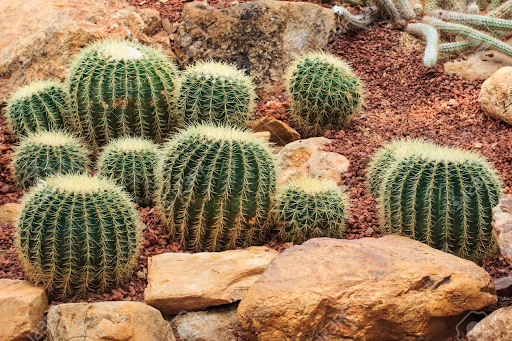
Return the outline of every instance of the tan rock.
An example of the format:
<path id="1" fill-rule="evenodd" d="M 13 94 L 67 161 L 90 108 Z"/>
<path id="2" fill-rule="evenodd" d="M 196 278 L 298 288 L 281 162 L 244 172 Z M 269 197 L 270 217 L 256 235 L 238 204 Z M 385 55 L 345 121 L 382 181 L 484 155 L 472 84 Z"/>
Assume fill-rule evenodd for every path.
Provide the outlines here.
<path id="1" fill-rule="evenodd" d="M 479 309 L 497 301 L 492 280 L 487 272 L 472 262 L 435 249 L 406 237 L 386 236 L 381 238 L 365 238 L 357 240 L 341 240 L 324 238 L 314 239 L 287 249 L 272 261 L 241 302 L 238 309 L 238 319 L 249 340 L 270 341 L 302 341 L 325 338 L 331 340 L 374 340 L 399 341 L 444 340 L 455 333 L 458 316 L 466 311 Z"/>
<path id="2" fill-rule="evenodd" d="M 300 139 L 300 134 L 294 129 L 284 122 L 271 117 L 266 116 L 259 119 L 251 123 L 250 126 L 251 129 L 256 132 L 266 131 L 270 132 L 270 142 L 274 143 L 279 146 L 283 146 L 287 144 Z"/>
<path id="3" fill-rule="evenodd" d="M 174 335 L 168 322 L 164 320 L 159 311 L 143 303 L 135 302 L 120 301 L 119 302 L 77 303 L 55 305 L 50 308 L 47 319 L 48 326 L 47 341 L 73 341 L 77 340 L 86 341 L 175 341 Z"/>
<path id="4" fill-rule="evenodd" d="M 190 64 L 197 60 L 212 58 L 231 62 L 246 70 L 253 78 L 258 89 L 258 95 L 262 98 L 267 98 L 283 89 L 283 75 L 288 64 L 299 54 L 309 50 L 319 50 L 325 46 L 336 25 L 334 15 L 331 10 L 311 3 L 264 0 L 239 4 L 222 9 L 206 6 L 201 2 L 193 2 L 186 5 L 182 13 L 182 21 L 178 28 L 175 49 L 176 55 L 183 66 Z"/>
<path id="5" fill-rule="evenodd" d="M 512 340 L 512 330 L 510 327 L 512 323 L 512 307 L 506 307 L 496 310 L 477 324 L 471 329 L 467 335 L 468 341 L 508 341 Z"/>
<path id="6" fill-rule="evenodd" d="M 493 208 L 493 227 L 496 234 L 500 251 L 505 260 L 512 266 L 512 194 L 507 194 L 502 196 L 498 205 Z"/>
<path id="7" fill-rule="evenodd" d="M 17 217 L 21 210 L 21 204 L 13 203 L 8 203 L 1 206 L 0 207 L 0 224 L 8 224 L 13 225 L 16 221 Z"/>
<path id="8" fill-rule="evenodd" d="M 0 319 L 1 323 L 0 330 L 0 340 L 5 341 L 18 341 L 36 339 L 42 339 L 42 333 L 44 336 L 44 314 L 48 304 L 46 292 L 43 288 L 34 286 L 25 281 L 16 280 L 0 279 Z"/>
<path id="9" fill-rule="evenodd" d="M 510 106 L 511 102 L 512 73 L 512 67 L 508 66 L 500 69 L 484 82 L 482 85 L 478 100 L 483 111 L 490 116 L 503 121 L 509 124 L 512 124 L 512 107 Z"/>
<path id="10" fill-rule="evenodd" d="M 507 66 L 512 66 L 512 57 L 496 51 L 479 51 L 468 55 L 463 59 L 457 59 L 444 63 L 444 71 L 450 74 L 454 73 L 465 79 L 471 80 L 476 79 L 487 79 L 493 74 L 501 68 Z"/>
<path id="11" fill-rule="evenodd" d="M 146 303 L 158 309 L 165 315 L 175 314 L 185 310 L 200 310 L 208 307 L 231 303 L 242 299 L 250 287 L 264 270 L 269 262 L 276 256 L 277 252 L 266 247 L 251 247 L 243 250 L 235 250 L 220 252 L 197 253 L 193 254 L 183 253 L 166 253 L 151 257 L 148 262 L 148 285 L 144 294 L 144 299 Z"/>

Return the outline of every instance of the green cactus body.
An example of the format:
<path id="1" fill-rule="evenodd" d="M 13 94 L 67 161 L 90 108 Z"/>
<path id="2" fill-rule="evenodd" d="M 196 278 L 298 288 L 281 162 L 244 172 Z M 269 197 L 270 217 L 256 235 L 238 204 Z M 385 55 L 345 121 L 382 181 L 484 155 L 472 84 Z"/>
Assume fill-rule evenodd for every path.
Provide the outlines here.
<path id="1" fill-rule="evenodd" d="M 414 5 L 413 9 L 417 17 L 419 17 L 423 16 L 424 10 L 423 6 L 420 4 L 418 3 Z"/>
<path id="2" fill-rule="evenodd" d="M 154 194 L 156 190 L 156 169 L 159 158 L 159 153 L 158 146 L 149 140 L 142 138 L 137 138 L 124 137 L 115 140 L 108 144 L 100 154 L 98 162 L 98 169 L 99 175 L 110 179 L 122 187 L 133 196 L 136 203 L 140 205 L 148 205 L 152 203 Z"/>
<path id="3" fill-rule="evenodd" d="M 156 197 L 157 207 L 170 231 L 186 250 L 201 251 L 207 250 L 218 251 L 257 244 L 267 235 L 270 222 L 270 212 L 276 184 L 276 165 L 271 148 L 251 133 L 240 129 L 222 126 L 201 124 L 192 126 L 178 134 L 164 146 L 163 154 L 159 167 L 159 188 Z"/>
<path id="4" fill-rule="evenodd" d="M 380 190 L 380 223 L 386 233 L 404 235 L 423 242 L 433 247 L 473 261 L 480 261 L 490 255 L 495 249 L 496 244 L 493 236 L 492 219 L 492 210 L 499 200 L 501 183 L 498 176 L 486 161 L 472 153 L 433 145 L 427 148 L 422 148 L 421 152 L 400 151 L 395 153 L 396 161 L 391 164 L 383 179 Z"/>
<path id="5" fill-rule="evenodd" d="M 12 168 L 17 183 L 20 188 L 25 188 L 34 185 L 38 179 L 43 179 L 48 176 L 57 174 L 78 173 L 87 173 L 89 169 L 89 151 L 81 145 L 80 140 L 67 133 L 59 131 L 40 131 L 29 135 L 21 140 L 20 144 L 13 155 Z"/>
<path id="6" fill-rule="evenodd" d="M 404 19 L 409 20 L 413 20 L 416 16 L 413 9 L 410 4 L 409 0 L 396 0 L 396 3 L 398 7 L 399 11 Z"/>
<path id="7" fill-rule="evenodd" d="M 438 54 L 439 36 L 437 30 L 433 27 L 429 25 L 421 23 L 411 23 L 406 26 L 406 32 L 423 37 L 426 41 L 426 46 L 424 54 L 423 62 L 426 67 L 433 67 L 437 64 Z"/>
<path id="8" fill-rule="evenodd" d="M 49 290 L 52 296 L 65 299 L 77 295 L 84 295 L 89 292 L 102 292 L 108 288 L 119 286 L 131 273 L 136 264 L 140 245 L 141 223 L 128 195 L 119 187 L 107 180 L 81 175 L 62 175 L 49 178 L 35 186 L 23 199 L 22 208 L 16 227 L 16 241 L 17 249 L 25 271 L 31 280 Z"/>
<path id="9" fill-rule="evenodd" d="M 503 3 L 495 9 L 487 13 L 487 15 L 491 17 L 502 18 L 507 18 L 509 17 L 511 12 L 512 12 L 512 0 L 508 0 Z"/>
<path id="10" fill-rule="evenodd" d="M 354 75 L 347 63 L 330 54 L 318 52 L 311 52 L 295 60 L 288 69 L 286 78 L 287 92 L 291 105 L 291 111 L 290 116 L 295 124 L 295 128 L 307 136 L 316 136 L 322 134 L 327 130 L 340 130 L 348 125 L 352 116 L 360 111 L 363 100 L 363 88 L 362 83 L 358 77 Z"/>
<path id="11" fill-rule="evenodd" d="M 471 48 L 471 44 L 469 42 L 465 41 L 458 41 L 460 42 L 456 42 L 439 44 L 439 52 L 442 53 L 448 53 L 461 52 Z"/>
<path id="12" fill-rule="evenodd" d="M 472 2 L 474 3 L 469 4 L 467 8 L 467 13 L 475 15 L 478 15 L 480 12 L 478 5 L 476 2 Z"/>
<path id="13" fill-rule="evenodd" d="M 6 117 L 10 128 L 17 137 L 25 136 L 32 132 L 39 130 L 51 130 L 65 128 L 65 119 L 69 113 L 69 106 L 68 97 L 62 85 L 56 81 L 39 81 L 23 87 L 11 95 L 7 102 Z"/>
<path id="14" fill-rule="evenodd" d="M 106 40 L 91 44 L 78 55 L 71 67 L 68 79 L 73 127 L 78 132 L 91 144 L 95 151 L 111 139 L 122 136 L 138 136 L 151 138 L 157 142 L 162 142 L 175 124 L 179 124 L 174 115 L 173 93 L 178 72 L 177 68 L 169 58 L 154 48 L 128 41 Z"/>
<path id="15" fill-rule="evenodd" d="M 392 0 L 375 0 L 373 1 L 372 1 L 379 10 L 383 13 L 389 16 L 389 17 L 394 20 L 398 20 L 402 18 L 401 17 L 400 13 Z"/>
<path id="16" fill-rule="evenodd" d="M 438 18 L 452 22 L 457 23 L 488 29 L 502 30 L 506 31 L 510 31 L 512 28 L 512 20 L 507 20 L 481 15 L 468 14 L 441 10 L 437 10 L 432 13 Z"/>
<path id="17" fill-rule="evenodd" d="M 280 235 L 283 240 L 297 244 L 302 243 L 309 239 L 319 237 L 340 238 L 344 235 L 349 208 L 349 202 L 348 195 L 334 182 L 330 180 L 306 178 L 299 178 L 293 180 L 279 189 L 276 201 L 277 203 L 277 212 Z"/>
<path id="18" fill-rule="evenodd" d="M 488 7 L 487 8 L 487 12 L 490 12 L 497 8 L 501 4 L 502 0 L 491 0 L 491 1 Z"/>
<path id="19" fill-rule="evenodd" d="M 244 127 L 252 117 L 255 105 L 255 88 L 250 77 L 246 75 L 234 66 L 226 63 L 210 61 L 206 62 L 200 62 L 186 69 L 179 79 L 175 94 L 177 101 L 177 113 L 186 124 L 195 123 L 205 123 L 209 122 L 234 125 Z"/>
<path id="20" fill-rule="evenodd" d="M 438 6 L 439 0 L 426 0 L 425 3 L 425 12 L 429 12 L 437 8 Z"/>

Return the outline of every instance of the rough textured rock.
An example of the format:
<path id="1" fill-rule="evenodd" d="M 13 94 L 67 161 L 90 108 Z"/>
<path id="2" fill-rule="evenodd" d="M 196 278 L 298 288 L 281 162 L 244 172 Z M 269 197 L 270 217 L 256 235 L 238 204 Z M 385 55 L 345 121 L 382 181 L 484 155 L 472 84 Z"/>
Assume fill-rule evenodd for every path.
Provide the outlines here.
<path id="1" fill-rule="evenodd" d="M 233 304 L 217 308 L 212 308 L 205 311 L 195 312 L 187 312 L 176 316 L 171 322 L 172 326 L 176 331 L 180 341 L 238 341 L 236 334 L 240 328 L 238 323 L 236 309 L 237 311 L 237 304 Z"/>
<path id="2" fill-rule="evenodd" d="M 159 311 L 143 303 L 119 301 L 120 302 L 78 303 L 55 305 L 50 308 L 47 318 L 48 327 L 47 336 L 47 341 L 73 341 L 77 340 L 84 341 L 174 341 L 175 339 L 169 323 L 164 319 Z"/>
<path id="3" fill-rule="evenodd" d="M 482 85 L 478 100 L 483 111 L 490 116 L 503 121 L 509 124 L 512 124 L 512 109 L 510 95 L 511 97 L 512 77 L 512 67 L 508 66 L 500 69 L 485 81 Z"/>
<path id="4" fill-rule="evenodd" d="M 187 65 L 197 60 L 209 58 L 231 62 L 248 71 L 256 83 L 259 97 L 266 98 L 282 90 L 285 67 L 297 56 L 305 51 L 322 49 L 327 43 L 331 33 L 335 28 L 335 19 L 331 10 L 310 3 L 263 0 L 238 4 L 225 9 L 217 9 L 198 2 L 187 4 L 182 13 L 182 21 L 178 28 L 175 44 L 175 52 L 181 64 Z"/>
<path id="5" fill-rule="evenodd" d="M 312 138 L 295 141 L 286 145 L 279 151 L 278 156 L 281 162 L 280 183 L 285 183 L 292 178 L 303 176 L 307 176 L 325 178 L 331 179 L 337 182 L 341 182 L 341 176 L 348 171 L 350 164 L 349 160 L 342 155 L 337 153 L 324 151 L 325 147 L 332 141 L 323 137 L 314 137 Z"/>
<path id="6" fill-rule="evenodd" d="M 503 195 L 499 203 L 493 210 L 493 227 L 496 233 L 500 250 L 500 252 L 506 261 L 512 266 L 512 194 L 507 194 Z"/>
<path id="7" fill-rule="evenodd" d="M 503 297 L 512 295 L 512 277 L 505 277 L 494 280 L 494 283 L 497 295 Z"/>
<path id="8" fill-rule="evenodd" d="M 42 339 L 41 335 L 44 331 L 44 314 L 48 304 L 47 297 L 44 289 L 32 285 L 25 281 L 0 279 L 0 319 L 1 323 L 0 330 L 0 340 L 5 341 L 17 341 L 35 339 Z"/>
<path id="9" fill-rule="evenodd" d="M 0 207 L 0 224 L 8 224 L 12 225 L 14 224 L 21 209 L 21 204 L 13 203 L 8 203 L 1 206 Z"/>
<path id="10" fill-rule="evenodd" d="M 324 337 L 330 340 L 382 340 L 393 341 L 445 340 L 450 334 L 454 334 L 459 315 L 468 310 L 480 309 L 497 301 L 492 280 L 487 272 L 474 263 L 429 247 L 406 237 L 386 236 L 381 238 L 366 238 L 355 240 L 342 240 L 323 238 L 314 239 L 286 250 L 273 260 L 239 305 L 238 319 L 248 338 L 252 340 L 269 341 L 302 341 Z"/>
<path id="11" fill-rule="evenodd" d="M 508 341 L 512 340 L 512 330 L 510 327 L 512 323 L 512 307 L 505 307 L 497 310 L 492 313 L 481 321 L 468 333 L 467 337 L 468 341 Z"/>
<path id="12" fill-rule="evenodd" d="M 144 299 L 146 303 L 158 309 L 165 315 L 175 314 L 185 310 L 200 310 L 212 306 L 228 304 L 242 299 L 250 287 L 257 279 L 272 259 L 277 256 L 277 252 L 266 247 L 251 247 L 243 250 L 234 250 L 221 252 L 201 253 L 190 254 L 186 253 L 166 253 L 151 257 L 148 262 L 148 285 L 144 294 Z"/>
<path id="13" fill-rule="evenodd" d="M 463 59 L 455 59 L 444 64 L 444 70 L 448 73 L 454 73 L 465 79 L 487 79 L 493 74 L 501 68 L 507 66 L 512 66 L 512 57 L 496 51 L 479 51 L 468 55 Z"/>
<path id="14" fill-rule="evenodd" d="M 2 16 L 0 23 L 0 31 L 2 35 L 0 42 L 0 103 L 19 86 L 37 80 L 56 78 L 62 79 L 65 74 L 65 69 L 74 55 L 89 42 L 103 37 L 118 38 L 128 38 L 147 43 L 154 43 L 165 49 L 164 51 L 171 55 L 170 42 L 167 34 L 163 29 L 160 17 L 157 11 L 150 9 L 137 10 L 127 5 L 126 1 L 74 0 L 1 0 L 0 5 Z"/>
<path id="15" fill-rule="evenodd" d="M 287 144 L 300 139 L 300 134 L 294 129 L 284 122 L 273 117 L 266 116 L 254 121 L 250 125 L 251 129 L 256 132 L 260 132 L 265 131 L 270 132 L 270 142 L 272 142 L 279 146 L 283 146 Z"/>

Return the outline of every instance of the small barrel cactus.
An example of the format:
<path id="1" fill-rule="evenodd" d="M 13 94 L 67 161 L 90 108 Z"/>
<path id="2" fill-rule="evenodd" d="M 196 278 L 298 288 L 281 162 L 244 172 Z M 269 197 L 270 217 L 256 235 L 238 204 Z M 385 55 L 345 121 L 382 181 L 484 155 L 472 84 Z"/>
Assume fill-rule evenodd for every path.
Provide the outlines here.
<path id="1" fill-rule="evenodd" d="M 432 145 L 413 151 L 409 148 L 395 150 L 395 161 L 391 164 L 383 177 L 379 195 L 380 203 L 380 223 L 386 233 L 404 235 L 423 242 L 433 247 L 477 262 L 483 260 L 495 250 L 496 244 L 493 234 L 492 221 L 492 209 L 499 202 L 501 182 L 498 176 L 487 161 L 472 153 L 459 150 Z"/>
<path id="2" fill-rule="evenodd" d="M 180 78 L 176 89 L 177 109 L 178 114 L 185 123 L 207 122 L 232 124 L 241 127 L 245 126 L 252 117 L 255 104 L 255 88 L 250 77 L 231 64 L 209 61 L 207 62 L 200 62 L 186 69 Z"/>
<path id="3" fill-rule="evenodd" d="M 62 85 L 56 81 L 39 81 L 23 87 L 11 95 L 7 102 L 6 117 L 10 128 L 17 137 L 25 136 L 32 132 L 39 130 L 51 130 L 65 128 L 65 120 L 69 112 L 69 106 L 68 97 Z"/>
<path id="4" fill-rule="evenodd" d="M 95 151 L 111 139 L 122 136 L 137 136 L 148 137 L 158 142 L 163 141 L 177 121 L 170 113 L 174 112 L 173 101 L 173 93 L 178 70 L 174 63 L 165 55 L 156 49 L 133 42 L 121 40 L 106 40 L 91 44 L 77 56 L 71 67 L 67 83 L 70 95 L 72 128 L 81 134 L 91 145 Z"/>
<path id="5" fill-rule="evenodd" d="M 296 129 L 306 136 L 314 136 L 322 134 L 327 130 L 338 130 L 347 126 L 351 117 L 360 110 L 363 100 L 363 87 L 359 78 L 354 75 L 349 65 L 332 54 L 313 52 L 300 57 L 294 61 L 288 69 L 286 78 L 287 94 L 291 103 L 291 110 L 290 117 L 294 123 Z"/>
<path id="6" fill-rule="evenodd" d="M 184 249 L 196 251 L 220 251 L 241 246 L 248 246 L 260 243 L 267 234 L 271 219 L 271 207 L 276 185 L 276 167 L 272 149 L 250 132 L 237 128 L 204 124 L 197 124 L 182 131 L 165 145 L 159 168 L 159 187 L 156 198 L 158 208 L 164 221 L 169 227 L 172 235 L 176 236 Z"/>
<path id="7" fill-rule="evenodd" d="M 340 186 L 339 188 L 334 181 L 323 179 L 302 177 L 291 181 L 278 190 L 276 202 L 276 213 L 278 217 L 278 223 L 280 230 L 280 235 L 283 240 L 297 244 L 302 243 L 309 239 L 319 237 L 342 238 L 345 231 L 345 227 L 349 209 L 349 201 L 348 196 Z"/>
<path id="8" fill-rule="evenodd" d="M 16 227 L 16 242 L 19 255 L 25 270 L 31 281 L 48 289 L 53 297 L 65 298 L 90 292 L 102 292 L 108 288 L 119 286 L 131 273 L 136 264 L 139 251 L 142 225 L 127 193 L 111 181 L 86 175 L 68 175 L 53 176 L 41 182 L 28 193 L 23 200 L 22 209 Z"/>
<path id="9" fill-rule="evenodd" d="M 89 169 L 89 152 L 86 148 L 82 146 L 80 140 L 69 134 L 61 131 L 40 131 L 29 135 L 21 140 L 20 145 L 16 148 L 11 166 L 18 186 L 24 188 L 34 185 L 38 179 L 43 179 L 48 176 L 56 174 L 79 173 L 87 173 Z"/>
<path id="10" fill-rule="evenodd" d="M 153 198 L 156 188 L 156 168 L 159 157 L 159 153 L 158 146 L 149 140 L 142 138 L 123 137 L 115 140 L 108 144 L 100 154 L 98 162 L 98 169 L 99 175 L 110 179 L 122 186 L 134 197 L 136 203 L 140 205 L 148 205 L 152 203 Z"/>

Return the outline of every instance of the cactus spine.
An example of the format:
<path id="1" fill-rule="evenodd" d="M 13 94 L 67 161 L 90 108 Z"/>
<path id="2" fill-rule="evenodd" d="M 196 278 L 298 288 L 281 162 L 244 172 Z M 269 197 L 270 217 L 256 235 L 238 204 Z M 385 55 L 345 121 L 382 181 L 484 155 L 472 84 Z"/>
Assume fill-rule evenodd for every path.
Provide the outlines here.
<path id="1" fill-rule="evenodd" d="M 22 139 L 13 156 L 12 168 L 17 184 L 21 188 L 25 188 L 34 185 L 38 179 L 43 179 L 48 176 L 56 174 L 77 173 L 87 173 L 89 168 L 89 152 L 86 148 L 82 146 L 80 141 L 71 135 L 60 131 L 39 131 L 41 132 L 31 133 L 26 137 Z"/>
<path id="2" fill-rule="evenodd" d="M 173 113 L 173 98 L 174 84 L 178 71 L 173 62 L 164 54 L 153 48 L 133 42 L 120 40 L 106 40 L 91 44 L 78 55 L 72 65 L 67 83 L 69 89 L 73 127 L 78 132 L 91 144 L 95 151 L 111 139 L 121 136 L 139 136 L 151 138 L 158 142 L 162 141 L 170 131 L 176 119 L 169 113 Z"/>
<path id="3" fill-rule="evenodd" d="M 151 204 L 156 188 L 156 168 L 159 158 L 159 151 L 157 145 L 150 141 L 143 138 L 137 138 L 124 137 L 115 140 L 108 144 L 100 154 L 98 162 L 98 169 L 99 175 L 108 178 L 124 188 L 128 193 L 132 194 L 136 203 L 140 205 L 147 205 Z"/>
<path id="4" fill-rule="evenodd" d="M 39 81 L 23 87 L 11 95 L 7 102 L 6 118 L 10 128 L 17 137 L 25 136 L 32 132 L 39 130 L 51 130 L 64 128 L 65 120 L 69 113 L 69 109 L 68 96 L 60 83 L 56 81 Z"/>
<path id="5" fill-rule="evenodd" d="M 349 208 L 349 201 L 348 196 L 334 181 L 330 180 L 306 178 L 299 178 L 293 180 L 279 189 L 276 201 L 277 207 L 278 224 L 280 228 L 280 235 L 283 240 L 297 244 L 302 243 L 309 239 L 319 237 L 340 238 L 344 235 Z"/>
<path id="6" fill-rule="evenodd" d="M 335 56 L 327 53 L 312 52 L 304 55 L 295 60 L 288 68 L 286 78 L 287 94 L 291 103 L 291 110 L 290 117 L 294 122 L 297 129 L 307 136 L 315 136 L 323 133 L 327 130 L 340 130 L 348 125 L 352 116 L 360 111 L 363 100 L 363 88 L 362 83 L 358 77 L 354 75 L 350 67 L 346 63 Z"/>
<path id="7" fill-rule="evenodd" d="M 251 133 L 240 129 L 214 125 L 198 124 L 180 132 L 164 146 L 163 154 L 159 167 L 159 185 L 156 197 L 157 205 L 165 224 L 169 226 L 171 234 L 175 236 L 184 249 L 196 251 L 220 251 L 241 246 L 249 246 L 259 243 L 267 235 L 270 219 L 270 212 L 276 184 L 276 167 L 271 148 Z"/>
<path id="8" fill-rule="evenodd" d="M 439 37 L 438 33 L 435 28 L 429 25 L 420 23 L 411 23 L 406 26 L 406 32 L 423 37 L 426 41 L 426 46 L 424 54 L 423 62 L 426 67 L 433 67 L 437 64 L 438 54 Z"/>
<path id="9" fill-rule="evenodd" d="M 23 199 L 22 208 L 16 227 L 16 242 L 18 253 L 25 270 L 31 281 L 48 289 L 53 297 L 65 298 L 90 292 L 102 292 L 107 288 L 119 286 L 132 271 L 137 262 L 140 243 L 141 224 L 128 196 L 125 192 L 108 180 L 94 178 L 86 175 L 61 175 L 46 179 L 31 190 Z"/>
<path id="10" fill-rule="evenodd" d="M 249 77 L 232 65 L 218 62 L 209 61 L 207 62 L 200 62 L 188 68 L 179 79 L 175 94 L 177 101 L 177 111 L 180 118 L 187 124 L 199 122 L 207 122 L 229 124 L 244 127 L 252 117 L 255 105 L 255 87 Z"/>

